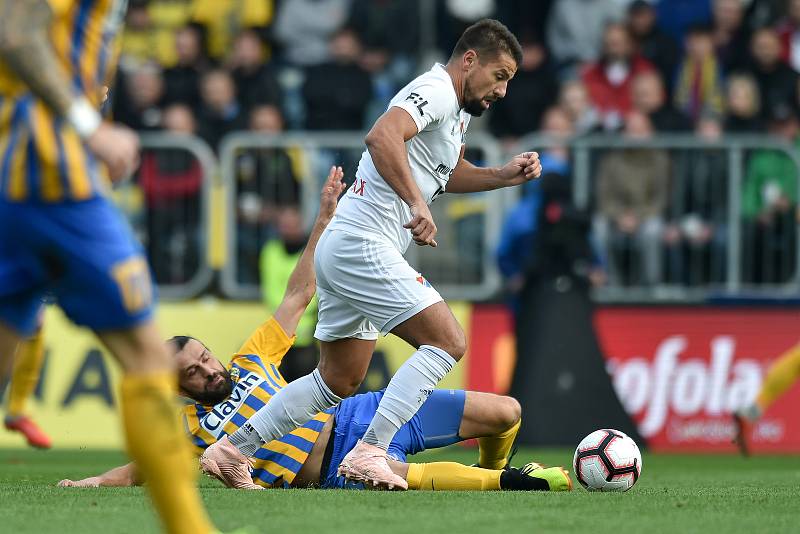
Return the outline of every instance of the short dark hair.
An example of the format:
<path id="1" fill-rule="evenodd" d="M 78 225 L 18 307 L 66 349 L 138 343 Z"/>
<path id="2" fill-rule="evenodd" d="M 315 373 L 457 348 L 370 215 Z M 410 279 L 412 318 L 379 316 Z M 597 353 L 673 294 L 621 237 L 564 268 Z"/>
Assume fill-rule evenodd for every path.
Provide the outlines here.
<path id="1" fill-rule="evenodd" d="M 175 355 L 183 349 L 190 340 L 194 340 L 197 341 L 205 346 L 201 341 L 196 338 L 191 336 L 182 335 L 174 336 L 167 340 L 167 343 L 174 345 L 176 348 Z"/>
<path id="2" fill-rule="evenodd" d="M 502 52 L 509 54 L 519 66 L 523 56 L 522 48 L 515 35 L 502 23 L 493 19 L 482 19 L 467 28 L 457 42 L 452 52 L 451 59 L 460 56 L 469 50 L 474 50 L 478 55 L 481 62 L 488 59 L 494 59 Z"/>

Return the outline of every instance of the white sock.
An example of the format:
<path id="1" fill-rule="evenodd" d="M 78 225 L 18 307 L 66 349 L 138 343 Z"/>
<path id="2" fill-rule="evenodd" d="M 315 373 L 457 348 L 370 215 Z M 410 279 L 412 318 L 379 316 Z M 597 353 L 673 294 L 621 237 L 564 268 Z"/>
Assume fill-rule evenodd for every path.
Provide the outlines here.
<path id="1" fill-rule="evenodd" d="M 456 362 L 448 353 L 441 349 L 430 345 L 422 345 L 400 368 L 395 374 L 388 385 L 373 419 L 363 438 L 363 442 L 377 446 L 386 450 L 397 431 L 412 418 L 427 399 L 440 380 L 452 369 Z"/>
<path id="2" fill-rule="evenodd" d="M 317 368 L 313 372 L 290 383 L 274 395 L 269 402 L 249 418 L 247 422 L 229 436 L 229 441 L 247 456 L 252 456 L 264 444 L 281 437 L 306 423 L 319 413 L 339 403 L 342 399 L 333 393 L 325 383 Z"/>

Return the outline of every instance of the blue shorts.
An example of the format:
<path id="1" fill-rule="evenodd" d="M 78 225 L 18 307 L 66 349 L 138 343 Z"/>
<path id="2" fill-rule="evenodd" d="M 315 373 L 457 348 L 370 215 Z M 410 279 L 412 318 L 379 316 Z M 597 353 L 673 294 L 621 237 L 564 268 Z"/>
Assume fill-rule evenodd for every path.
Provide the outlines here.
<path id="1" fill-rule="evenodd" d="M 0 199 L 0 320 L 24 336 L 32 335 L 36 329 L 38 312 L 45 294 L 51 294 L 69 317 L 76 323 L 98 331 L 131 327 L 151 317 L 154 293 L 149 270 L 141 247 L 136 240 L 127 222 L 109 200 L 102 196 L 85 201 L 55 204 L 15 203 Z"/>
<path id="2" fill-rule="evenodd" d="M 388 450 L 389 457 L 405 463 L 407 455 L 414 454 L 432 448 L 443 447 L 463 440 L 458 434 L 464 411 L 465 397 L 465 390 L 435 390 L 411 420 L 400 428 L 392 441 Z M 352 449 L 365 433 L 375 413 L 384 391 L 361 394 L 344 399 L 335 410 L 335 426 L 330 439 L 329 445 L 332 449 L 329 462 L 323 462 L 323 472 L 321 478 L 321 488 L 340 488 L 363 489 L 363 484 L 347 482 L 344 478 L 336 475 L 337 468 L 346 454 Z"/>

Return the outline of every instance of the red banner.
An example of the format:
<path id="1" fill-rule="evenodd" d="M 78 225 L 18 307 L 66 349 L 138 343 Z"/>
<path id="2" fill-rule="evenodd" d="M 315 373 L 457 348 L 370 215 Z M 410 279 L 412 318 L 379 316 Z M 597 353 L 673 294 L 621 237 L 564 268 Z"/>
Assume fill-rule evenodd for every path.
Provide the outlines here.
<path id="1" fill-rule="evenodd" d="M 605 308 L 595 314 L 595 325 L 616 390 L 626 409 L 635 419 L 641 433 L 653 450 L 732 451 L 730 442 L 733 431 L 729 413 L 753 400 L 759 392 L 766 369 L 773 360 L 800 340 L 800 313 L 795 310 L 692 308 Z M 754 450 L 764 452 L 800 452 L 800 424 L 793 409 L 800 405 L 800 388 L 793 388 L 773 405 L 755 427 L 752 438 Z"/>
<path id="2" fill-rule="evenodd" d="M 800 312 L 793 309 L 743 309 L 672 307 L 614 307 L 597 309 L 595 327 L 617 393 L 653 451 L 734 451 L 731 441 L 733 428 L 729 413 L 753 400 L 758 393 L 768 367 L 777 357 L 800 341 Z M 510 317 L 503 307 L 475 305 L 471 316 L 468 386 L 485 391 L 506 392 L 514 357 Z M 752 445 L 755 452 L 800 452 L 800 421 L 795 414 L 800 402 L 800 387 L 794 387 L 774 403 L 754 427 Z"/>

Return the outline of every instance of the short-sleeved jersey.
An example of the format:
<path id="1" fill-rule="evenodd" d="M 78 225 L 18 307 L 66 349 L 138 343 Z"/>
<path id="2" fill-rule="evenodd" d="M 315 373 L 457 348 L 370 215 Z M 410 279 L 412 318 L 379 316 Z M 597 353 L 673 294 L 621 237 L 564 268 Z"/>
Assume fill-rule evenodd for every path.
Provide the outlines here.
<path id="1" fill-rule="evenodd" d="M 107 181 L 104 169 L 88 150 L 74 129 L 57 116 L 39 99 L 33 96 L 28 88 L 4 62 L 0 60 L 0 196 L 11 201 L 59 202 L 92 198 L 106 189 Z M 99 87 L 107 83 L 113 76 L 118 54 L 118 34 L 124 20 L 128 0 L 48 0 L 54 12 L 48 33 L 59 65 L 68 76 L 75 94 L 84 96 L 99 109 L 101 97 Z"/>
<path id="2" fill-rule="evenodd" d="M 281 360 L 294 342 L 294 337 L 289 338 L 273 317 L 258 328 L 234 356 L 228 368 L 235 383 L 232 393 L 225 401 L 213 406 L 207 406 L 197 403 L 187 404 L 183 409 L 184 419 L 195 449 L 198 454 L 222 437 L 235 431 L 270 400 L 272 396 L 287 384 L 278 370 Z M 306 460 L 325 423 L 333 413 L 333 409 L 318 415 L 301 427 L 278 439 L 265 444 L 254 455 L 252 477 L 255 483 L 265 487 L 288 487 Z"/>
<path id="3" fill-rule="evenodd" d="M 436 63 L 431 70 L 419 76 L 398 92 L 388 107 L 399 107 L 406 111 L 415 122 L 419 133 L 406 142 L 409 163 L 414 179 L 426 202 L 430 202 L 443 192 L 458 161 L 470 118 L 469 114 L 461 109 L 451 78 L 442 65 Z M 337 228 L 361 235 L 370 236 L 378 232 L 388 238 L 403 253 L 411 242 L 410 231 L 402 226 L 412 219 L 409 208 L 377 171 L 369 151 L 365 149 L 360 160 L 354 183 L 340 202 L 330 228 Z"/>

